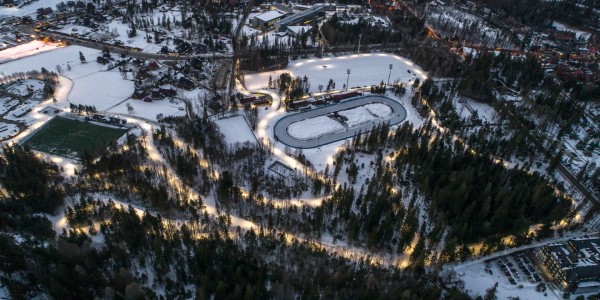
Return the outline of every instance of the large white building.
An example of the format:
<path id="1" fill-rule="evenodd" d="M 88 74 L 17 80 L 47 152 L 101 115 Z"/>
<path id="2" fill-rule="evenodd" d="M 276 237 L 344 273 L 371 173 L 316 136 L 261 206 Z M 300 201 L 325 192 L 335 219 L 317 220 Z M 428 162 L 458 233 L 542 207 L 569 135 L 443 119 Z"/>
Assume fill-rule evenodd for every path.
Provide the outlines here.
<path id="1" fill-rule="evenodd" d="M 256 16 L 252 18 L 250 22 L 254 27 L 259 28 L 264 30 L 269 29 L 275 26 L 275 24 L 281 20 L 285 15 L 285 14 L 276 10 L 272 10 Z"/>

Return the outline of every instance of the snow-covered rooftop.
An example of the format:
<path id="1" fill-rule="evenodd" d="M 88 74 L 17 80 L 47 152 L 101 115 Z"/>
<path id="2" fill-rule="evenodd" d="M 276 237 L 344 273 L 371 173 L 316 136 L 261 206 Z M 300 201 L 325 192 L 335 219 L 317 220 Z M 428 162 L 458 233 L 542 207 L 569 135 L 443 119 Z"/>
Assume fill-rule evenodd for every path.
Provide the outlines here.
<path id="1" fill-rule="evenodd" d="M 283 16 L 284 14 L 276 10 L 273 10 L 254 17 L 264 22 L 268 22 L 272 20 L 276 19 Z"/>
<path id="2" fill-rule="evenodd" d="M 299 34 L 303 32 L 305 33 L 310 31 L 312 28 L 312 26 L 288 26 L 287 29 L 295 34 Z"/>

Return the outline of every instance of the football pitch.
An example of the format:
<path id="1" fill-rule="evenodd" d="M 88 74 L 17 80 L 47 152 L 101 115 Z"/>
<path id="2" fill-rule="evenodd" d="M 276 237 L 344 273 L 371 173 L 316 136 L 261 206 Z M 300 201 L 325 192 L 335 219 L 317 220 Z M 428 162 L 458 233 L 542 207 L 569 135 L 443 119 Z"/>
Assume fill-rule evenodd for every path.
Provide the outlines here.
<path id="1" fill-rule="evenodd" d="M 58 117 L 55 117 L 46 124 L 31 136 L 24 144 L 32 149 L 47 153 L 74 159 L 79 159 L 86 150 L 94 156 L 99 156 L 110 143 L 120 137 L 127 132 L 127 129 L 120 129 L 97 125 L 87 122 L 82 122 L 75 120 Z"/>

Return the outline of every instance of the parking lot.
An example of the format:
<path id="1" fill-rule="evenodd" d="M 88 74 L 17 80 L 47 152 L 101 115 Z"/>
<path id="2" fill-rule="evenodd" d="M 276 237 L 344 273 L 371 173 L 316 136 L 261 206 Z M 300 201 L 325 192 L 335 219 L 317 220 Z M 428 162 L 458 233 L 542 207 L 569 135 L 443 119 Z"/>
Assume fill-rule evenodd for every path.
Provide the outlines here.
<path id="1" fill-rule="evenodd" d="M 495 265 L 506 280 L 512 285 L 532 284 L 537 285 L 543 282 L 543 279 L 540 273 L 534 265 L 532 261 L 526 253 L 522 252 L 520 253 L 501 257 L 492 261 L 490 265 Z M 493 272 L 491 267 L 489 271 Z"/>

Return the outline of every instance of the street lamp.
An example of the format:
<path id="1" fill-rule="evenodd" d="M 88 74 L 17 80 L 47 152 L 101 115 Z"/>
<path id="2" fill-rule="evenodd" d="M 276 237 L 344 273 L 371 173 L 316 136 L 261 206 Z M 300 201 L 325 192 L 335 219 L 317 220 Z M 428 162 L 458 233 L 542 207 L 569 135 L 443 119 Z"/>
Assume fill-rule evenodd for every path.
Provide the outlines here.
<path id="1" fill-rule="evenodd" d="M 359 34 L 358 50 L 357 52 L 360 53 L 360 48 L 361 42 L 362 34 Z"/>
<path id="2" fill-rule="evenodd" d="M 347 69 L 347 77 L 346 90 L 348 90 L 349 75 L 351 74 L 351 70 L 349 69 Z"/>
<path id="3" fill-rule="evenodd" d="M 391 75 L 391 71 L 393 67 L 393 64 L 389 64 L 389 71 L 387 83 L 386 88 L 387 91 L 387 86 L 389 86 L 390 77 Z"/>

